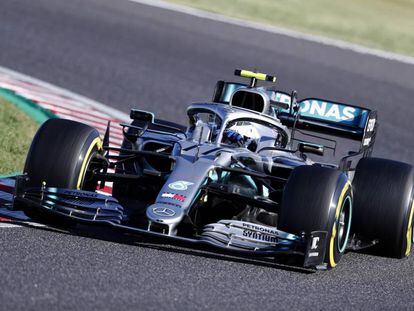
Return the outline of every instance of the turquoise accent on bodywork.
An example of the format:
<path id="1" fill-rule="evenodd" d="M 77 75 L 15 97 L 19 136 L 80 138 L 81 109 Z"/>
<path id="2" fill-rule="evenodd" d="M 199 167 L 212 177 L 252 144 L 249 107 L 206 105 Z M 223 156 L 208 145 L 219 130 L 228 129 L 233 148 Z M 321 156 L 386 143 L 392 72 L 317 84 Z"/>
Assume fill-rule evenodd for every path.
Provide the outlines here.
<path id="1" fill-rule="evenodd" d="M 245 177 L 246 179 L 255 190 L 257 193 L 258 191 L 258 189 L 257 184 L 256 184 L 251 176 L 245 175 Z"/>
<path id="2" fill-rule="evenodd" d="M 333 123 L 342 126 L 354 128 L 364 131 L 370 110 L 355 106 L 314 98 L 309 98 L 298 102 L 301 117 L 321 123 Z M 226 82 L 221 97 L 221 102 L 229 104 L 232 94 L 236 91 L 243 88 L 247 88 L 247 86 L 242 84 Z M 265 90 L 271 99 L 277 101 L 281 101 L 289 105 L 291 102 L 291 98 L 289 94 L 283 92 L 271 90 Z M 272 108 L 276 114 L 276 115 L 281 112 L 285 113 L 289 113 L 291 109 L 283 109 L 277 106 L 272 105 Z"/>
<path id="3" fill-rule="evenodd" d="M 334 123 L 345 126 L 356 128 L 363 130 L 367 121 L 368 116 L 370 111 L 362 108 L 339 103 L 335 103 L 327 101 L 315 99 L 306 99 L 306 100 L 299 102 L 300 108 L 300 113 L 301 117 L 310 118 L 310 119 L 323 122 L 326 121 Z"/>
<path id="4" fill-rule="evenodd" d="M 356 106 L 315 98 L 308 98 L 296 103 L 299 107 L 300 118 L 310 124 L 313 123 L 317 126 L 324 127 L 329 131 L 329 126 L 334 131 L 342 131 L 342 133 L 348 133 L 353 135 L 359 139 L 363 139 L 367 123 L 371 113 L 371 110 Z M 271 116 L 287 115 L 294 117 L 295 113 L 291 107 L 292 97 L 288 93 L 264 88 L 257 88 L 268 93 L 272 110 Z M 247 85 L 238 83 L 226 82 L 225 81 L 220 100 L 221 103 L 229 104 L 232 94 L 238 90 L 249 87 Z M 280 103 L 286 104 L 289 108 L 285 109 Z"/>
<path id="5" fill-rule="evenodd" d="M 246 85 L 234 83 L 226 83 L 221 96 L 221 102 L 228 103 L 230 102 L 231 97 L 234 92 L 240 89 L 248 87 Z"/>
<path id="6" fill-rule="evenodd" d="M 355 106 L 348 105 L 340 103 L 331 102 L 319 99 L 306 99 L 298 103 L 301 118 L 322 123 L 333 123 L 342 126 L 354 128 L 363 131 L 369 116 L 370 110 Z M 276 114 L 281 113 L 290 113 L 289 109 L 282 109 L 278 107 L 272 107 Z"/>

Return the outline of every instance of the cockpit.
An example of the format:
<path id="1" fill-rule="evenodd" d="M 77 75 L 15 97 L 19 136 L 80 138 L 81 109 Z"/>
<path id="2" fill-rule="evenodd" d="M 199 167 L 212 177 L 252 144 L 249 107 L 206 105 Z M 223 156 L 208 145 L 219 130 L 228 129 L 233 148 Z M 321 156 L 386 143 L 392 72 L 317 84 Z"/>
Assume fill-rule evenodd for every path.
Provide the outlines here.
<path id="1" fill-rule="evenodd" d="M 190 121 L 190 125 L 188 131 L 188 138 L 194 142 L 199 143 L 224 144 L 239 147 L 244 147 L 254 152 L 264 147 L 282 147 L 286 146 L 288 139 L 287 135 L 282 126 L 278 121 L 272 119 L 267 116 L 254 115 L 248 110 L 235 109 L 230 105 L 224 105 L 209 103 L 192 104 L 187 111 Z"/>
<path id="2" fill-rule="evenodd" d="M 262 87 L 255 87 L 256 79 L 275 82 L 276 78 L 272 76 L 245 71 L 236 70 L 235 75 L 252 78 L 250 86 L 245 84 L 230 82 L 218 81 L 213 97 L 213 103 L 194 104 L 189 107 L 187 111 L 190 120 L 190 124 L 188 132 L 191 140 L 198 143 L 226 144 L 238 147 L 245 147 L 252 151 L 256 151 L 263 147 L 285 147 L 289 139 L 289 135 L 285 128 L 277 117 L 280 109 L 289 109 L 291 97 L 287 94 Z"/>
<path id="3" fill-rule="evenodd" d="M 205 142 L 215 143 L 217 142 L 217 138 L 220 132 L 222 125 L 222 121 L 220 117 L 213 111 L 200 110 L 189 113 L 190 119 L 190 126 L 188 131 L 190 135 L 190 139 L 195 142 L 200 143 L 207 143 Z"/>

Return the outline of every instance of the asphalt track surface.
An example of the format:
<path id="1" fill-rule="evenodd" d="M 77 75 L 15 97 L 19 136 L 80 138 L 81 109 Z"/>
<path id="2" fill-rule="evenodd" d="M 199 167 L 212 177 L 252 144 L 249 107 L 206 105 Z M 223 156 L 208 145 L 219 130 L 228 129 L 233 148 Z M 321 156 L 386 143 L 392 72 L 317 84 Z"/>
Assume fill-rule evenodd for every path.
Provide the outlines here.
<path id="1" fill-rule="evenodd" d="M 259 31 L 205 20 L 177 13 L 124 1 L 0 0 L 0 65 L 47 81 L 89 97 L 126 112 L 133 106 L 155 111 L 159 117 L 185 123 L 185 106 L 192 101 L 209 100 L 216 80 L 229 79 L 234 68 L 254 67 L 279 76 L 279 87 L 286 90 L 297 89 L 300 97 L 315 96 L 371 107 L 379 110 L 380 128 L 374 155 L 402 160 L 413 164 L 414 134 L 414 66 Z M 33 228 L 0 228 L 0 309 L 155 309 L 264 309 L 395 309 L 413 309 L 413 278 L 414 256 L 403 261 L 366 254 L 348 253 L 334 271 L 307 274 L 298 270 L 230 258 L 132 238 L 118 237 L 107 231 L 104 235 L 87 233 L 80 236 Z"/>

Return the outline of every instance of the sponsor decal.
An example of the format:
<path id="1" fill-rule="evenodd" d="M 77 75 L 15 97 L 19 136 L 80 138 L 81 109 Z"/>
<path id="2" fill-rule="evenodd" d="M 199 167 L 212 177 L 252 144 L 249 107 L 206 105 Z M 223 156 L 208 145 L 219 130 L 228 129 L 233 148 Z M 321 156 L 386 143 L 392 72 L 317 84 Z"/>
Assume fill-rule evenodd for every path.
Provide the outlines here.
<path id="1" fill-rule="evenodd" d="M 305 117 L 315 118 L 317 120 L 334 122 L 348 126 L 357 127 L 363 129 L 365 125 L 369 111 L 365 109 L 357 107 L 348 106 L 344 104 L 334 103 L 321 100 L 311 99 L 313 100 L 307 100 L 300 102 L 300 114 Z"/>
<path id="2" fill-rule="evenodd" d="M 161 197 L 166 198 L 168 198 L 182 202 L 184 202 L 186 200 L 186 196 L 185 196 L 178 194 L 165 192 L 161 194 Z"/>
<path id="3" fill-rule="evenodd" d="M 370 136 L 369 138 L 365 138 L 363 142 L 363 146 L 367 146 L 370 145 L 372 139 Z"/>
<path id="4" fill-rule="evenodd" d="M 251 223 L 244 223 L 241 225 L 245 228 L 243 231 L 243 236 L 246 237 L 256 240 L 266 242 L 273 243 L 277 243 L 278 241 L 278 237 L 279 233 L 277 231 L 267 227 L 253 224 Z"/>
<path id="5" fill-rule="evenodd" d="M 319 253 L 317 252 L 310 252 L 308 256 L 309 257 L 318 257 L 319 255 Z"/>
<path id="6" fill-rule="evenodd" d="M 154 207 L 152 210 L 154 214 L 159 215 L 157 216 L 171 217 L 175 215 L 176 213 L 173 209 L 162 207 Z"/>
<path id="7" fill-rule="evenodd" d="M 84 191 L 76 191 L 66 190 L 61 193 L 64 195 L 79 197 L 84 197 L 97 198 L 99 195 L 96 193 Z"/>
<path id="8" fill-rule="evenodd" d="M 284 103 L 290 106 L 291 104 L 291 96 L 282 93 L 276 92 L 277 93 L 272 93 L 271 98 L 273 100 L 277 102 Z"/>
<path id="9" fill-rule="evenodd" d="M 260 241 L 268 242 L 272 243 L 276 243 L 278 242 L 278 238 L 274 236 L 269 235 L 254 231 L 249 230 L 245 229 L 247 230 L 243 230 L 243 236 L 246 237 Z"/>
<path id="10" fill-rule="evenodd" d="M 187 190 L 189 186 L 193 185 L 194 183 L 186 181 L 180 180 L 182 181 L 176 181 L 168 185 L 169 188 L 174 190 L 181 191 Z"/>
<path id="11" fill-rule="evenodd" d="M 302 115 L 320 116 L 333 121 L 343 121 L 347 120 L 350 121 L 354 120 L 356 116 L 357 108 L 348 106 L 335 104 L 327 102 L 316 100 L 308 100 L 310 101 L 305 101 L 301 103 L 300 111 Z"/>
<path id="12" fill-rule="evenodd" d="M 372 132 L 374 130 L 376 122 L 376 119 L 370 119 L 368 122 L 367 128 L 367 132 Z"/>
<path id="13" fill-rule="evenodd" d="M 250 223 L 243 223 L 242 226 L 248 229 L 259 231 L 263 233 L 268 233 L 274 235 L 278 235 L 278 232 L 269 228 L 267 228 L 262 226 L 258 226 Z"/>
<path id="14" fill-rule="evenodd" d="M 377 121 L 376 117 L 372 117 L 374 118 L 369 119 L 367 123 L 363 141 L 363 146 L 368 146 L 372 143 Z"/>
<path id="15" fill-rule="evenodd" d="M 318 244 L 320 239 L 320 237 L 313 237 L 311 245 L 311 250 L 314 250 L 318 248 Z"/>

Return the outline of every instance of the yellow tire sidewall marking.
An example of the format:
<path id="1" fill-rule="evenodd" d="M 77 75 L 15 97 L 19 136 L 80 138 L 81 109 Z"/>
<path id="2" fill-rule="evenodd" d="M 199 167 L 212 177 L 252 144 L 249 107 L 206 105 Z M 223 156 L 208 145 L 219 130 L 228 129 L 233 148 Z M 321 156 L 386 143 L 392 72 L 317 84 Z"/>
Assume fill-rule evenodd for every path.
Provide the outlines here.
<path id="1" fill-rule="evenodd" d="M 333 226 L 332 231 L 329 248 L 329 262 L 331 267 L 335 267 L 337 264 L 335 260 L 334 251 L 335 240 L 337 231 L 336 224 L 345 196 L 345 195 L 351 185 L 348 180 L 342 191 L 337 204 L 335 214 L 335 218 Z"/>
<path id="2" fill-rule="evenodd" d="M 98 150 L 102 150 L 103 146 L 102 139 L 101 141 L 100 137 L 98 137 L 94 139 L 90 145 L 84 157 L 80 171 L 77 183 L 76 189 L 80 190 L 82 183 L 86 173 L 86 167 L 88 163 L 89 159 L 94 147 L 97 146 Z"/>
<path id="3" fill-rule="evenodd" d="M 413 201 L 410 212 L 409 216 L 409 220 L 407 229 L 406 238 L 406 245 L 407 243 L 405 255 L 407 257 L 411 254 L 412 246 L 412 229 L 413 231 L 412 223 L 414 208 L 414 198 Z"/>

